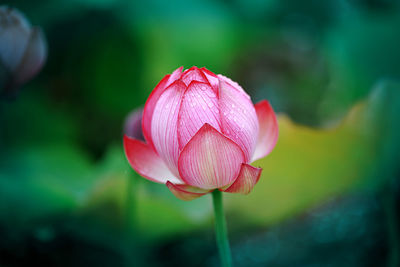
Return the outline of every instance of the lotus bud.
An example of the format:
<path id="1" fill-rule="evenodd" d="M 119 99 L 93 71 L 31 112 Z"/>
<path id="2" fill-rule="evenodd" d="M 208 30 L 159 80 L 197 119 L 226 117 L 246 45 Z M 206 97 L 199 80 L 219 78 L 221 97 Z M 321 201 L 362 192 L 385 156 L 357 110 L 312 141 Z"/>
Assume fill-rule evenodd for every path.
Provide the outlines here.
<path id="1" fill-rule="evenodd" d="M 145 142 L 126 136 L 124 138 L 124 147 L 126 156 L 132 168 L 145 178 L 152 181 L 165 184 L 176 197 L 185 200 L 191 200 L 216 190 L 232 193 L 248 194 L 259 180 L 262 169 L 249 165 L 254 161 L 268 155 L 276 144 L 278 136 L 278 126 L 275 114 L 270 104 L 265 100 L 254 105 L 249 96 L 239 84 L 222 75 L 217 75 L 204 68 L 193 67 L 182 72 L 182 67 L 163 78 L 150 95 L 144 107 L 142 125 Z"/>
<path id="2" fill-rule="evenodd" d="M 0 6 L 0 78 L 1 94 L 7 96 L 14 96 L 19 87 L 34 77 L 41 69 L 46 59 L 47 53 L 47 47 L 43 32 L 40 28 L 31 26 L 29 22 L 24 15 L 17 10 L 6 6 Z"/>

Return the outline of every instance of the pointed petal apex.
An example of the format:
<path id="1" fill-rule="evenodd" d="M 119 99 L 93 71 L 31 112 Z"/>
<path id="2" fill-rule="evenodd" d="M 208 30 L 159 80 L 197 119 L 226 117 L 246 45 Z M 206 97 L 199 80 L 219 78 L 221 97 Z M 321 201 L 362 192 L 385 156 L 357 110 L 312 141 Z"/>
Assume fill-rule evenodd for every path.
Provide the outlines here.
<path id="1" fill-rule="evenodd" d="M 256 112 L 253 104 L 250 99 L 246 94 L 235 88 L 227 82 L 221 80 L 219 88 L 219 105 L 221 116 L 221 129 L 223 134 L 233 140 L 237 144 L 239 145 L 245 154 L 245 162 L 248 163 L 254 153 L 257 139 L 257 135 L 259 131 L 259 127 Z"/>
<path id="2" fill-rule="evenodd" d="M 206 122 L 186 145 L 180 154 L 178 161 L 178 167 L 180 176 L 185 183 L 203 189 L 213 189 L 220 188 L 232 183 L 240 172 L 241 164 L 245 158 L 243 152 L 239 146 L 230 139 L 223 135 Z"/>
<path id="3" fill-rule="evenodd" d="M 182 73 L 183 67 L 180 67 L 171 74 L 166 75 L 157 85 L 153 90 L 148 98 L 144 107 L 142 124 L 143 134 L 147 142 L 154 148 L 151 131 L 151 123 L 154 110 L 155 106 L 161 95 L 167 87 L 181 77 Z"/>
<path id="4" fill-rule="evenodd" d="M 170 75 L 170 77 L 166 86 L 167 87 L 171 84 L 177 80 L 181 78 L 183 69 L 183 66 L 182 66 L 178 68 Z"/>
<path id="5" fill-rule="evenodd" d="M 277 142 L 279 132 L 277 119 L 275 114 L 271 106 L 268 101 L 263 100 L 255 105 L 255 108 L 257 115 L 259 123 L 259 132 L 255 150 L 251 162 L 264 157 L 270 153 L 275 146 Z"/>
<path id="6" fill-rule="evenodd" d="M 192 81 L 186 91 L 182 101 L 178 117 L 178 138 L 180 151 L 206 122 L 208 123 L 220 132 L 220 118 L 217 97 L 209 84 L 207 83 Z"/>
<path id="7" fill-rule="evenodd" d="M 187 70 L 183 73 L 181 78 L 184 83 L 188 86 L 193 81 L 204 82 L 208 82 L 207 78 L 201 70 L 194 66 Z"/>
<path id="8" fill-rule="evenodd" d="M 142 124 L 143 134 L 147 143 L 151 145 L 154 148 L 153 142 L 151 136 L 151 123 L 154 110 L 156 104 L 160 96 L 166 87 L 167 84 L 170 78 L 170 75 L 166 75 L 157 85 L 153 90 L 147 100 L 145 104 L 143 113 Z"/>
<path id="9" fill-rule="evenodd" d="M 253 188 L 258 181 L 260 177 L 262 170 L 261 168 L 257 168 L 247 164 L 242 164 L 242 167 L 238 176 L 234 183 L 229 187 L 225 190 L 225 192 L 246 194 L 250 193 Z"/>
<path id="10" fill-rule="evenodd" d="M 204 67 L 200 69 L 206 77 L 209 83 L 212 87 L 215 93 L 218 95 L 219 80 L 217 75 L 215 75 L 215 74 Z"/>
<path id="11" fill-rule="evenodd" d="M 169 181 L 167 181 L 166 185 L 173 194 L 178 198 L 185 201 L 189 201 L 195 199 L 204 195 L 210 192 L 209 190 L 203 190 L 193 187 L 186 185 L 179 185 L 174 184 Z"/>
<path id="12" fill-rule="evenodd" d="M 180 80 L 177 80 L 164 90 L 164 91 L 159 98 L 157 104 L 154 109 L 151 124 L 151 136 L 155 150 L 163 160 L 171 171 L 176 177 L 179 177 L 177 165 L 179 154 L 179 148 L 177 127 L 179 110 L 181 105 L 182 98 L 186 89 L 186 85 Z"/>

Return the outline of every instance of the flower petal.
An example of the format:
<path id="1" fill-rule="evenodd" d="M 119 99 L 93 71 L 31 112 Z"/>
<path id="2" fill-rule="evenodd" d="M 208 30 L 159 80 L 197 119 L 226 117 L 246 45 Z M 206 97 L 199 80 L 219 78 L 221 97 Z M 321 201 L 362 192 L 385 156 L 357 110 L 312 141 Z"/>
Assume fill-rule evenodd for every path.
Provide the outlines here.
<path id="1" fill-rule="evenodd" d="M 203 72 L 207 79 L 210 84 L 216 93 L 217 95 L 218 93 L 219 81 L 218 76 L 204 67 L 200 69 Z"/>
<path id="2" fill-rule="evenodd" d="M 125 135 L 124 138 L 124 146 L 125 154 L 132 168 L 142 176 L 152 181 L 159 183 L 165 183 L 169 181 L 180 184 L 183 182 L 174 176 L 162 160 L 149 145 L 135 139 L 133 139 Z"/>
<path id="3" fill-rule="evenodd" d="M 168 87 L 161 95 L 154 109 L 151 125 L 151 131 L 153 143 L 156 151 L 166 164 L 173 174 L 177 177 L 179 177 L 177 166 L 178 162 L 179 150 L 177 127 L 179 110 L 181 105 L 182 98 L 186 89 L 185 85 L 181 80 L 177 80 Z"/>
<path id="4" fill-rule="evenodd" d="M 144 108 L 140 107 L 135 109 L 129 113 L 125 120 L 124 127 L 124 133 L 128 136 L 132 138 L 144 141 L 142 127 L 143 109 Z"/>
<path id="5" fill-rule="evenodd" d="M 264 100 L 256 104 L 255 107 L 259 123 L 259 130 L 258 139 L 256 145 L 255 151 L 252 158 L 252 162 L 256 160 L 264 157 L 272 151 L 275 146 L 277 142 L 279 129 L 278 130 L 278 125 L 276 117 L 274 112 L 271 106 L 268 101 Z"/>
<path id="6" fill-rule="evenodd" d="M 179 148 L 181 150 L 205 123 L 208 123 L 220 132 L 220 119 L 218 101 L 216 94 L 208 83 L 193 81 L 190 84 L 184 95 L 179 113 L 178 122 L 178 134 Z"/>
<path id="7" fill-rule="evenodd" d="M 238 83 L 223 75 L 219 74 L 218 75 L 219 80 L 220 80 L 228 84 L 234 88 L 239 92 L 245 97 L 249 99 L 250 99 L 250 97 Z"/>
<path id="8" fill-rule="evenodd" d="M 29 44 L 29 40 L 31 32 L 31 26 L 29 22 L 24 15 L 20 12 L 18 10 L 1 5 L 0 8 L 0 58 L 2 62 L 8 71 L 14 72 L 20 64 L 25 53 L 26 49 Z"/>
<path id="9" fill-rule="evenodd" d="M 210 124 L 205 124 L 193 137 L 181 152 L 178 162 L 178 166 L 181 179 L 187 184 L 193 186 L 204 189 L 213 189 L 223 187 L 233 182 L 239 173 L 241 164 L 244 160 L 244 153 L 238 145 L 215 129 Z"/>
<path id="10" fill-rule="evenodd" d="M 166 185 L 173 194 L 178 198 L 182 200 L 189 201 L 195 199 L 204 195 L 210 192 L 210 190 L 204 190 L 187 185 L 183 184 L 173 184 L 172 182 L 168 181 L 167 181 Z"/>
<path id="11" fill-rule="evenodd" d="M 230 138 L 239 145 L 245 154 L 245 163 L 249 162 L 254 151 L 258 132 L 258 122 L 256 113 L 253 105 L 249 97 L 226 82 L 220 81 L 219 91 L 220 90 L 219 95 L 220 99 L 219 103 L 221 115 L 221 121 L 222 133 Z"/>
<path id="12" fill-rule="evenodd" d="M 150 95 L 146 102 L 144 109 L 143 114 L 142 124 L 143 134 L 147 143 L 151 145 L 154 148 L 153 142 L 151 138 L 151 123 L 154 110 L 156 104 L 161 95 L 168 86 L 173 82 L 181 77 L 183 66 L 174 71 L 171 75 L 166 75 L 158 84 L 153 90 Z"/>
<path id="13" fill-rule="evenodd" d="M 37 74 L 42 67 L 46 59 L 47 55 L 47 46 L 43 32 L 40 28 L 34 27 L 31 32 L 29 42 L 27 46 L 23 57 L 22 58 L 20 63 L 15 71 L 15 83 L 20 84 L 24 83 L 31 79 L 33 76 Z"/>
<path id="14" fill-rule="evenodd" d="M 198 68 L 194 66 L 187 70 L 182 74 L 182 80 L 187 86 L 193 81 L 204 82 L 208 82 L 207 78 L 206 77 L 203 73 L 203 72 L 198 69 Z"/>
<path id="15" fill-rule="evenodd" d="M 258 181 L 260 177 L 262 170 L 261 168 L 257 168 L 247 164 L 242 164 L 242 167 L 238 176 L 232 185 L 228 187 L 225 191 L 225 192 L 246 194 L 250 193 L 253 188 Z"/>
<path id="16" fill-rule="evenodd" d="M 181 78 L 182 74 L 183 66 L 181 66 L 172 73 L 166 85 L 166 87 L 167 87 L 177 80 Z"/>

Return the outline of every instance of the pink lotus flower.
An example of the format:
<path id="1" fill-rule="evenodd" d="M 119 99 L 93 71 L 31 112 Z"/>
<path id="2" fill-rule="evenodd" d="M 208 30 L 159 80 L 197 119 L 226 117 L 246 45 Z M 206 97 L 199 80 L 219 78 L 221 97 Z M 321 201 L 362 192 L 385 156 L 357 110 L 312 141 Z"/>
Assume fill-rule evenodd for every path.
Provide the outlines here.
<path id="1" fill-rule="evenodd" d="M 250 163 L 269 154 L 276 144 L 278 135 L 278 126 L 275 114 L 269 103 L 264 100 L 254 105 L 244 90 L 235 82 L 224 76 L 215 74 L 204 68 L 193 67 L 182 72 L 182 67 L 176 70 L 170 75 L 166 75 L 155 88 L 149 97 L 144 108 L 142 126 L 145 139 L 147 143 L 124 136 L 124 147 L 127 158 L 131 166 L 142 176 L 152 181 L 166 184 L 173 194 L 180 199 L 189 200 L 199 197 L 216 189 L 227 192 L 248 194 L 259 180 L 262 169 L 251 166 Z"/>

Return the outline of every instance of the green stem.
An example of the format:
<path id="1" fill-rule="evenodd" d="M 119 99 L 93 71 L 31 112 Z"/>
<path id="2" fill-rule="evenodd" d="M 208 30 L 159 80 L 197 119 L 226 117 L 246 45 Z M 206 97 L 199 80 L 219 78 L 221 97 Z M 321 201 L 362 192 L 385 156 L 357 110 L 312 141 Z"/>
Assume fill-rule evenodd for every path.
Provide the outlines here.
<path id="1" fill-rule="evenodd" d="M 232 263 L 231 254 L 228 240 L 226 223 L 223 209 L 222 192 L 218 190 L 214 190 L 212 193 L 214 210 L 215 220 L 215 225 L 217 244 L 221 261 L 221 266 L 226 267 L 231 267 Z"/>
<path id="2" fill-rule="evenodd" d="M 132 232 L 135 227 L 136 219 L 135 221 L 136 209 L 136 201 L 137 185 L 138 181 L 136 172 L 129 172 L 131 173 L 127 175 L 127 182 L 126 203 L 126 218 L 125 216 L 126 221 L 125 223 L 127 229 L 129 233 L 133 233 Z"/>
<path id="3" fill-rule="evenodd" d="M 125 245 L 125 262 L 124 266 L 128 267 L 132 266 L 132 262 L 134 262 L 138 260 L 133 253 L 136 249 L 136 244 L 132 238 L 135 237 L 137 240 L 137 226 L 136 222 L 137 204 L 137 190 L 139 178 L 136 172 L 130 171 L 126 177 L 127 181 L 126 192 L 126 196 L 125 219 L 125 226 L 126 232 L 128 236 L 128 242 L 126 247 Z"/>

